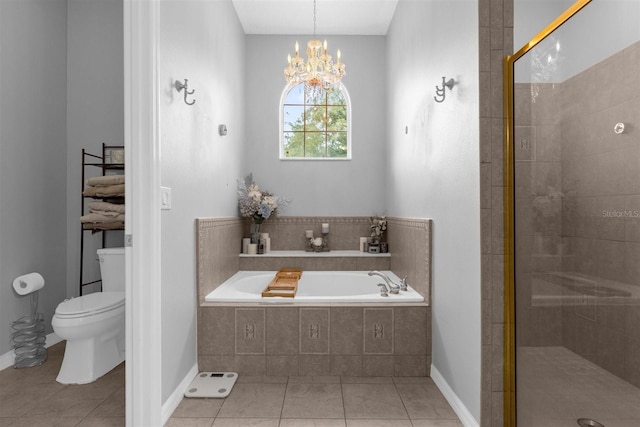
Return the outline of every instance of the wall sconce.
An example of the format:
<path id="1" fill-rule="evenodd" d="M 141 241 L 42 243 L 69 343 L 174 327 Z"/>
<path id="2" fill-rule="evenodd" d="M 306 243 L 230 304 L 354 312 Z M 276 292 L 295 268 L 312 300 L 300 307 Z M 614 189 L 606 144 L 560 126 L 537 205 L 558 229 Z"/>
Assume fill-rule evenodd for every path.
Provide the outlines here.
<path id="1" fill-rule="evenodd" d="M 452 78 L 447 81 L 445 77 L 443 75 L 442 80 L 442 87 L 438 87 L 436 84 L 436 96 L 434 96 L 434 100 L 439 103 L 442 103 L 445 99 L 446 94 L 445 93 L 445 88 L 448 87 L 451 91 L 455 83 L 454 79 Z"/>
<path id="2" fill-rule="evenodd" d="M 177 80 L 175 81 L 174 86 L 178 92 L 181 92 L 184 88 L 184 100 L 185 104 L 190 105 L 191 105 L 195 104 L 196 100 L 194 100 L 191 102 L 187 101 L 187 95 L 191 95 L 196 91 L 194 90 L 189 91 L 188 88 L 188 80 L 184 78 L 184 83 L 181 82 Z"/>

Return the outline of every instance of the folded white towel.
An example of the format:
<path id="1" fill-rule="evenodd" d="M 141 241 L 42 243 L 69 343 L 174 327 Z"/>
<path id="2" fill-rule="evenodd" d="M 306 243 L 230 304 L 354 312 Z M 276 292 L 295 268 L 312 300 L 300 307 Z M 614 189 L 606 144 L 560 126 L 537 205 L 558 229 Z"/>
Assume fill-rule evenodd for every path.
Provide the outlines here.
<path id="1" fill-rule="evenodd" d="M 107 175 L 105 176 L 101 176 L 89 178 L 86 182 L 87 185 L 94 186 L 107 186 L 119 184 L 124 184 L 125 175 Z"/>
<path id="2" fill-rule="evenodd" d="M 99 201 L 89 201 L 87 205 L 90 210 L 94 212 L 115 212 L 125 214 L 125 204 L 116 204 L 107 202 Z"/>

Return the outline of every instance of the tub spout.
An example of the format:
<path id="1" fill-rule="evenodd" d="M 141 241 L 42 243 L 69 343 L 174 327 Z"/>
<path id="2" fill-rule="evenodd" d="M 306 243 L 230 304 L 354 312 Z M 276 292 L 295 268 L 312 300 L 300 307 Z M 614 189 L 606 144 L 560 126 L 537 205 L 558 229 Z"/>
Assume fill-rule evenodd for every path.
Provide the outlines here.
<path id="1" fill-rule="evenodd" d="M 389 289 L 389 292 L 393 294 L 398 294 L 400 289 L 400 286 L 396 284 L 385 274 L 377 270 L 373 270 L 375 271 L 371 271 L 367 274 L 370 276 L 378 276 L 382 278 L 386 283 Z"/>

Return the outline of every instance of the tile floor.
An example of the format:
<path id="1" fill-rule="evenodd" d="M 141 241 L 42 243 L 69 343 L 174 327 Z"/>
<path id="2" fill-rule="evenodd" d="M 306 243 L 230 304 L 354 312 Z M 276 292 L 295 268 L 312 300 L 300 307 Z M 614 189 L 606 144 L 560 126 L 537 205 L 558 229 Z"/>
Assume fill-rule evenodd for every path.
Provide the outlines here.
<path id="1" fill-rule="evenodd" d="M 519 347 L 517 355 L 518 371 L 517 376 L 518 386 L 517 409 L 519 427 L 578 427 L 577 418 L 587 418 L 595 420 L 608 427 L 640 427 L 640 389 L 623 380 L 563 347 Z"/>
<path id="2" fill-rule="evenodd" d="M 385 426 L 420 427 L 454 427 L 462 426 L 455 414 L 431 379 L 422 377 L 255 377 L 241 376 L 227 399 L 183 399 L 165 427 L 265 426 L 272 427 L 381 427 Z M 112 427 L 125 426 L 124 363 L 91 385 L 62 385 L 55 381 L 64 354 L 64 342 L 48 348 L 48 360 L 40 367 L 20 369 L 8 368 L 0 372 L 0 427 L 71 427 Z"/>
<path id="3" fill-rule="evenodd" d="M 61 364 L 64 352 L 64 342 L 52 346 L 48 350 L 48 358 L 43 365 L 38 367 L 18 369 L 10 368 L 0 371 L 0 427 L 72 427 L 108 427 L 125 426 L 125 376 L 124 363 L 94 383 L 83 385 L 62 385 L 55 381 Z"/>
<path id="4" fill-rule="evenodd" d="M 225 399 L 183 399 L 165 427 L 241 427 L 248 426 L 271 427 L 379 427 L 387 426 L 410 427 L 447 427 L 462 426 L 454 412 L 430 378 L 419 377 L 245 377 L 240 376 L 230 395 Z"/>

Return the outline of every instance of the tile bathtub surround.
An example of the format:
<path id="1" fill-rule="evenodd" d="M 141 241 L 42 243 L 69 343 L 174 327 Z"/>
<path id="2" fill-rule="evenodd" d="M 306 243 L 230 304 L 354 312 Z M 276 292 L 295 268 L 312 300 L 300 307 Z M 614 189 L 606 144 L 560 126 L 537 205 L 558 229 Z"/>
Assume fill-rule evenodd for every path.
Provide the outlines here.
<path id="1" fill-rule="evenodd" d="M 388 239 L 391 257 L 390 269 L 400 277 L 407 276 L 408 283 L 425 298 L 426 303 L 430 305 L 431 275 L 431 268 L 432 256 L 431 252 L 432 220 L 426 219 L 420 219 L 388 217 Z"/>
<path id="2" fill-rule="evenodd" d="M 365 254 L 361 257 L 313 257 L 312 253 L 303 258 L 240 257 L 242 237 L 249 234 L 249 222 L 243 218 L 200 218 L 196 220 L 197 242 L 198 296 L 200 305 L 204 302 L 204 297 L 239 270 L 276 270 L 283 267 L 297 267 L 306 270 L 391 270 L 400 277 L 407 276 L 409 284 L 429 301 L 431 284 L 431 239 L 432 221 L 427 219 L 419 219 L 388 217 L 388 229 L 386 235 L 390 248 L 391 257 L 376 257 Z M 263 224 L 262 231 L 270 233 L 272 250 L 305 250 L 305 230 L 314 230 L 314 235 L 320 235 L 321 223 L 328 223 L 330 228 L 329 243 L 332 250 L 359 250 L 359 237 L 370 236 L 370 217 L 278 217 L 270 219 Z"/>
<path id="3" fill-rule="evenodd" d="M 246 220 L 239 218 L 197 218 L 196 222 L 198 299 L 199 303 L 204 302 L 204 297 L 239 270 L 239 260 L 238 255 L 241 250 L 241 241 L 247 226 Z"/>
<path id="4" fill-rule="evenodd" d="M 240 271 L 276 271 L 281 268 L 299 268 L 305 271 L 360 271 L 383 270 L 391 270 L 391 257 L 386 257 L 376 256 L 372 254 L 362 253 L 362 256 L 350 256 L 346 257 L 338 255 L 334 256 L 323 253 L 321 257 L 310 252 L 305 252 L 305 256 L 286 257 L 280 256 L 271 258 L 268 254 L 256 256 L 240 257 Z"/>
<path id="5" fill-rule="evenodd" d="M 198 329 L 198 360 L 200 370 L 234 370 L 241 375 L 302 376 L 348 375 L 356 377 L 365 375 L 386 376 L 428 376 L 431 360 L 430 332 L 431 308 L 423 304 L 414 306 L 362 307 L 333 306 L 329 307 L 237 307 L 203 306 L 199 308 Z"/>

